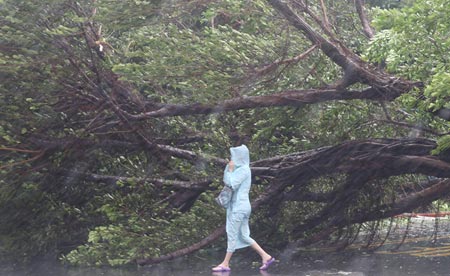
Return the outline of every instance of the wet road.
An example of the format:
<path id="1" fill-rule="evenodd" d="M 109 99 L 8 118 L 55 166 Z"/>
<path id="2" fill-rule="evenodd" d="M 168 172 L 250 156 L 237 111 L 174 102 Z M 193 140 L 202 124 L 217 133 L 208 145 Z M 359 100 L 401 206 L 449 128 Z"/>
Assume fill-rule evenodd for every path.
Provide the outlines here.
<path id="1" fill-rule="evenodd" d="M 210 270 L 215 261 L 199 260 L 195 262 L 179 261 L 151 267 L 122 269 L 102 268 L 72 268 L 64 267 L 54 263 L 39 263 L 26 268 L 12 268 L 0 270 L 0 276 L 23 276 L 27 275 L 44 276 L 60 275 L 81 276 L 107 275 L 112 276 L 142 276 L 146 275 L 157 276 L 191 276 L 198 275 L 231 276 L 316 276 L 328 275 L 335 276 L 341 275 L 356 276 L 402 276 L 419 275 L 428 276 L 433 275 L 446 276 L 450 275 L 450 258 L 440 256 L 424 257 L 423 255 L 415 256 L 416 252 L 441 252 L 448 249 L 448 245 L 432 247 L 427 247 L 418 245 L 412 250 L 386 253 L 382 252 L 371 254 L 356 251 L 341 253 L 332 253 L 322 254 L 318 252 L 296 256 L 294 260 L 282 259 L 267 272 L 259 271 L 255 265 L 238 258 L 234 259 L 231 273 L 214 273 Z"/>
<path id="2" fill-rule="evenodd" d="M 191 276 L 195 275 L 236 276 L 317 276 L 327 275 L 336 276 L 342 275 L 353 276 L 409 276 L 413 275 L 428 276 L 434 275 L 443 276 L 450 276 L 450 219 L 439 220 L 439 228 L 436 228 L 436 221 L 425 218 L 414 218 L 409 226 L 403 224 L 396 227 L 397 232 L 393 232 L 380 248 L 374 251 L 363 249 L 362 243 L 357 243 L 340 252 L 333 251 L 333 248 L 310 248 L 292 251 L 288 250 L 279 253 L 277 257 L 278 261 L 268 272 L 258 271 L 259 264 L 251 250 L 242 250 L 236 253 L 232 260 L 232 271 L 228 273 L 212 273 L 210 268 L 220 260 L 220 256 L 196 257 L 188 259 L 181 259 L 160 265 L 143 267 L 131 267 L 126 269 L 98 268 L 83 268 L 65 267 L 53 262 L 37 262 L 26 267 L 0 266 L 0 276 L 23 276 L 27 275 L 42 276 L 62 275 L 77 276 L 95 276 L 99 275 L 118 276 L 139 276 L 143 275 L 160 276 Z M 407 228 L 409 234 L 404 236 Z M 375 248 L 381 245 L 374 243 Z"/>

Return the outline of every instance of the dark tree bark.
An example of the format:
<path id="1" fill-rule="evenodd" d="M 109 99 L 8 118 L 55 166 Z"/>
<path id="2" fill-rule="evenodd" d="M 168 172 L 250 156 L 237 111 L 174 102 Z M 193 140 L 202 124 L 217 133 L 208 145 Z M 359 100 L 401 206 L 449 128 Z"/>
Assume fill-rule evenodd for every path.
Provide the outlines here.
<path id="1" fill-rule="evenodd" d="M 344 100 L 363 99 L 376 101 L 385 100 L 391 100 L 394 98 L 388 98 L 375 88 L 368 88 L 361 91 L 347 90 L 344 88 L 334 88 L 330 89 L 321 89 L 299 90 L 285 91 L 275 94 L 264 96 L 250 96 L 235 98 L 212 104 L 198 104 L 184 105 L 166 104 L 162 105 L 156 110 L 134 115 L 122 110 L 126 117 L 132 120 L 143 120 L 152 118 L 206 114 L 210 114 L 228 112 L 238 110 L 285 106 L 294 107 L 301 107 L 308 104 L 312 104 L 336 100 Z"/>

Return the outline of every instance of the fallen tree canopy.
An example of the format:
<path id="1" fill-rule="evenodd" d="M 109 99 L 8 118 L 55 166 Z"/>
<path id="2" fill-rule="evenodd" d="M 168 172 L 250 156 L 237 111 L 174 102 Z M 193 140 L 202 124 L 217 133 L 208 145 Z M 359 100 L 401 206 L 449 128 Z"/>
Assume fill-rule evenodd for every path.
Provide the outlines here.
<path id="1" fill-rule="evenodd" d="M 352 224 L 361 223 L 388 218 L 429 204 L 439 198 L 446 197 L 450 192 L 450 183 L 448 179 L 450 175 L 450 163 L 430 155 L 430 150 L 435 147 L 435 142 L 425 139 L 380 139 L 364 141 L 354 141 L 335 146 L 257 161 L 252 163 L 253 175 L 258 177 L 269 176 L 274 177 L 265 185 L 264 192 L 252 202 L 252 208 L 256 210 L 262 206 L 271 209 L 279 209 L 283 201 L 287 200 L 292 201 L 317 202 L 319 197 L 321 202 L 326 202 L 325 206 L 318 210 L 314 216 L 305 220 L 303 225 L 299 225 L 295 231 L 299 234 L 325 228 L 327 231 Z M 408 173 L 416 173 L 441 178 L 429 186 L 394 200 L 388 204 L 373 206 L 374 202 L 366 202 L 366 206 L 361 206 L 356 210 L 352 210 L 357 198 L 367 194 L 366 186 L 375 183 L 382 185 L 380 181 L 389 177 Z M 215 241 L 225 234 L 225 226 L 220 226 L 209 235 L 197 243 L 190 246 L 156 258 L 140 259 L 136 262 L 141 265 L 152 264 L 172 259 L 194 252 Z M 336 174 L 345 174 L 345 179 L 342 183 L 338 183 L 329 191 L 312 195 L 309 187 L 313 185 L 313 179 Z M 377 186 L 373 192 L 384 187 Z M 319 230 L 317 236 L 324 238 Z M 333 234 L 329 231 L 327 235 Z"/>
<path id="2" fill-rule="evenodd" d="M 447 14 L 448 6 L 419 0 L 399 14 L 377 8 L 368 10 L 364 1 L 199 1 L 126 1 L 112 5 L 110 0 L 84 1 L 61 0 L 36 2 L 4 0 L 0 4 L 0 14 L 5 34 L 0 46 L 1 105 L 0 122 L 0 210 L 3 215 L 0 225 L 0 235 L 6 242 L 0 245 L 0 256 L 31 256 L 49 251 L 64 255 L 63 260 L 73 264 L 120 265 L 135 262 L 141 265 L 158 263 L 190 254 L 211 245 L 224 235 L 223 215 L 214 203 L 214 194 L 221 185 L 221 175 L 230 146 L 245 143 L 251 149 L 253 182 L 252 199 L 256 226 L 268 225 L 270 232 L 287 231 L 275 249 L 292 242 L 311 242 L 329 238 L 343 229 L 431 206 L 435 201 L 448 199 L 450 168 L 448 105 L 449 78 L 446 53 L 449 45 L 442 34 L 448 32 L 450 20 L 438 17 L 442 24 L 427 24 L 428 13 Z M 421 18 L 414 29 L 405 18 L 410 13 Z M 377 16 L 378 34 L 372 26 L 369 16 Z M 418 35 L 410 30 L 425 30 Z M 392 15 L 398 25 L 392 26 Z"/>

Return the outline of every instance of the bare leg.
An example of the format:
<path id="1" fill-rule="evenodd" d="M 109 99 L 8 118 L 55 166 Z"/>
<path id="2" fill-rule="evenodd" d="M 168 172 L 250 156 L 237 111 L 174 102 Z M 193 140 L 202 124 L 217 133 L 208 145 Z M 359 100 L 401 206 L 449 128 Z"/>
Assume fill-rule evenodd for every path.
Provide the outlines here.
<path id="1" fill-rule="evenodd" d="M 229 268 L 229 263 L 232 256 L 233 252 L 227 252 L 224 259 L 221 264 L 220 263 L 217 267 L 221 266 L 222 267 Z M 214 268 L 213 269 L 214 271 Z"/>
<path id="2" fill-rule="evenodd" d="M 262 262 L 263 264 L 268 261 L 273 257 L 271 256 L 262 249 L 257 242 L 254 242 L 251 246 L 261 257 L 262 258 Z"/>

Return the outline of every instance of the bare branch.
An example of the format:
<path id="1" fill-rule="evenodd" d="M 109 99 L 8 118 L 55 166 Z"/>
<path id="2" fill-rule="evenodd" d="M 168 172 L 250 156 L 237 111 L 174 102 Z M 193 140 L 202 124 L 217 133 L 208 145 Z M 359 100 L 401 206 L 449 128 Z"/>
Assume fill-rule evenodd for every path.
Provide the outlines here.
<path id="1" fill-rule="evenodd" d="M 33 157 L 28 159 L 12 163 L 10 163 L 0 166 L 0 170 L 1 169 L 9 168 L 21 165 L 28 163 L 31 163 L 39 159 L 45 155 L 45 151 L 41 151 Z"/>
<path id="2" fill-rule="evenodd" d="M 4 147 L 0 147 L 0 151 L 18 152 L 27 153 L 39 153 L 42 151 L 38 150 L 32 150 L 17 148 Z"/>
<path id="3" fill-rule="evenodd" d="M 330 32 L 331 32 L 331 25 L 330 25 L 327 13 L 326 4 L 325 6 L 324 0 L 320 0 L 323 17 L 323 20 L 325 28 Z"/>
<path id="4" fill-rule="evenodd" d="M 351 223 L 359 223 L 371 220 L 386 218 L 406 212 L 427 204 L 439 198 L 445 197 L 446 195 L 450 194 L 450 179 L 442 179 L 440 182 L 418 192 L 414 193 L 402 198 L 391 204 L 383 206 L 374 211 L 370 212 L 366 214 L 362 214 L 353 218 Z"/>
<path id="5" fill-rule="evenodd" d="M 363 27 L 363 31 L 366 36 L 370 39 L 372 39 L 375 33 L 373 29 L 370 25 L 367 15 L 365 11 L 364 2 L 364 0 L 354 0 L 355 2 L 356 9 L 360 19 Z"/>
<path id="6" fill-rule="evenodd" d="M 381 105 L 383 110 L 386 117 L 386 120 L 375 120 L 380 122 L 387 123 L 397 125 L 406 128 L 413 129 L 430 133 L 434 135 L 439 135 L 437 136 L 445 135 L 436 131 L 431 128 L 421 126 L 417 126 L 401 122 L 394 121 L 390 115 L 384 102 L 381 102 Z"/>
<path id="7" fill-rule="evenodd" d="M 308 4 L 302 1 L 294 1 L 293 4 L 300 11 L 305 13 L 309 15 L 320 28 L 328 37 L 334 41 L 338 41 L 332 31 L 331 26 L 328 19 L 326 8 L 323 2 L 323 0 L 321 0 L 321 7 L 324 19 L 323 20 L 316 14 L 312 11 Z"/>
<path id="8" fill-rule="evenodd" d="M 288 64 L 296 63 L 301 60 L 308 56 L 313 50 L 317 48 L 317 45 L 314 45 L 311 47 L 303 53 L 299 55 L 289 59 L 278 60 L 272 63 L 261 68 L 256 69 L 257 76 L 262 75 L 269 73 L 273 71 L 281 65 Z"/>
<path id="9" fill-rule="evenodd" d="M 422 132 L 426 132 L 435 135 L 440 136 L 448 134 L 446 133 L 440 133 L 431 128 L 426 127 L 422 126 L 412 125 L 407 123 L 395 121 L 391 119 L 387 119 L 389 120 L 375 120 L 379 122 L 386 123 L 396 125 L 401 127 L 409 129 L 413 129 Z"/>

